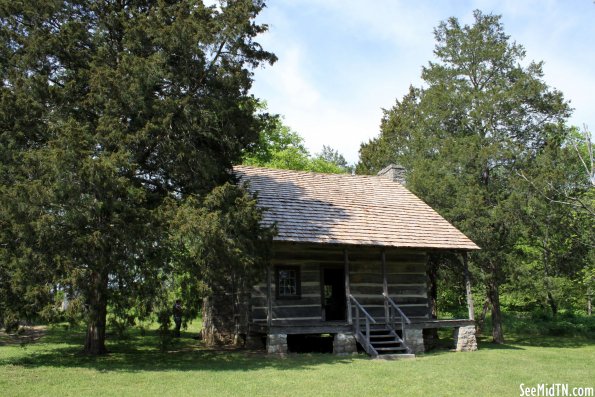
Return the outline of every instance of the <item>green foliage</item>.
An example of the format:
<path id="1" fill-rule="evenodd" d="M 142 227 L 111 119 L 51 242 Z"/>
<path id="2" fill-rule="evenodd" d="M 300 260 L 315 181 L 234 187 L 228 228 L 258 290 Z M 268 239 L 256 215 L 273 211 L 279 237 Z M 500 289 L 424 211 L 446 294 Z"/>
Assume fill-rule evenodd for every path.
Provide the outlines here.
<path id="1" fill-rule="evenodd" d="M 409 93 L 383 114 L 380 136 L 361 146 L 357 173 L 374 173 L 389 163 L 399 163 L 407 169 L 407 186 L 477 243 L 483 250 L 470 256 L 470 264 L 475 279 L 483 284 L 491 306 L 495 340 L 503 341 L 499 328 L 499 285 L 507 282 L 516 269 L 519 258 L 518 247 L 524 237 L 531 233 L 531 248 L 547 240 L 547 250 L 557 249 L 548 266 L 562 268 L 571 258 L 573 272 L 580 267 L 576 245 L 563 235 L 564 227 L 576 222 L 571 213 L 560 208 L 548 223 L 544 222 L 550 209 L 546 203 L 534 196 L 527 203 L 528 185 L 519 181 L 521 171 L 533 170 L 544 178 L 552 177 L 543 173 L 547 159 L 559 152 L 569 132 L 563 125 L 571 110 L 560 92 L 549 88 L 544 81 L 541 63 L 524 62 L 525 52 L 522 46 L 510 40 L 505 33 L 499 17 L 474 11 L 474 24 L 462 26 L 455 17 L 440 24 L 435 30 L 437 60 L 422 69 L 423 88 L 411 87 Z M 559 175 L 566 175 L 569 171 L 565 161 L 560 161 Z M 555 183 L 572 185 L 576 178 L 556 179 Z M 559 274 L 548 269 L 548 278 Z"/>
<path id="2" fill-rule="evenodd" d="M 323 153 L 312 157 L 304 145 L 303 138 L 282 123 L 279 117 L 275 117 L 268 120 L 265 128 L 261 131 L 259 141 L 245 151 L 243 164 L 248 165 L 281 169 L 285 169 L 329 173 L 344 173 L 350 171 L 344 158 L 335 150 L 327 146 L 323 146 Z"/>
<path id="3" fill-rule="evenodd" d="M 159 341 L 159 347 L 162 352 L 166 352 L 171 345 L 173 339 L 173 335 L 170 329 L 171 325 L 171 320 L 172 314 L 170 309 L 163 303 L 156 308 L 156 315 L 157 321 L 159 325 L 158 331 Z"/>
<path id="4" fill-rule="evenodd" d="M 339 151 L 331 147 L 324 144 L 322 150 L 319 154 L 317 154 L 315 158 L 321 160 L 339 167 L 347 172 L 351 173 L 354 169 L 354 167 L 348 164 L 347 160 L 345 159 L 343 155 L 338 152 Z"/>
<path id="5" fill-rule="evenodd" d="M 258 141 L 246 149 L 243 162 L 247 165 L 253 165 L 257 166 L 266 164 L 271 162 L 277 157 L 279 153 L 287 150 L 294 151 L 296 157 L 304 158 L 308 157 L 308 152 L 304 145 L 303 139 L 298 133 L 291 130 L 288 126 L 284 125 L 278 116 L 267 118 L 266 123 L 260 132 Z"/>
<path id="6" fill-rule="evenodd" d="M 252 68 L 277 59 L 253 40 L 267 28 L 253 21 L 264 5 L 260 0 L 240 0 L 209 7 L 199 1 L 134 1 L 128 2 L 63 0 L 50 2 L 22 2 L 0 1 L 0 272 L 0 310 L 4 318 L 58 317 L 56 293 L 67 292 L 87 319 L 90 330 L 104 327 L 107 303 L 115 314 L 129 315 L 129 307 L 137 307 L 136 316 L 147 316 L 162 284 L 170 255 L 166 241 L 170 200 L 183 202 L 189 197 L 201 197 L 231 178 L 228 171 L 246 146 L 257 140 L 263 118 L 254 116 L 258 103 L 248 92 L 252 82 Z M 103 352 L 101 339 L 87 346 L 89 352 Z"/>
<path id="7" fill-rule="evenodd" d="M 274 229 L 261 227 L 262 211 L 256 205 L 256 199 L 243 188 L 234 184 L 227 183 L 216 188 L 200 201 L 190 198 L 180 205 L 172 209 L 169 239 L 174 255 L 171 262 L 174 286 L 179 291 L 186 310 L 184 318 L 195 318 L 203 298 L 213 293 L 234 293 L 247 290 L 262 274 L 268 262 Z"/>
<path id="8" fill-rule="evenodd" d="M 505 330 L 515 337 L 521 339 L 536 338 L 559 337 L 575 338 L 577 341 L 582 338 L 595 339 L 595 316 L 586 316 L 582 313 L 578 314 L 570 310 L 563 310 L 554 318 L 549 310 L 535 309 L 522 311 L 506 310 L 503 314 L 503 321 Z M 488 324 L 485 331 L 490 331 Z"/>
<path id="9" fill-rule="evenodd" d="M 558 309 L 581 309 L 585 307 L 586 296 L 589 286 L 589 279 L 584 277 L 593 266 L 595 218 L 583 206 L 572 199 L 581 197 L 584 204 L 586 195 L 592 189 L 571 142 L 575 139 L 576 129 L 571 129 L 566 139 L 556 144 L 544 147 L 530 165 L 517 173 L 522 177 L 513 183 L 513 193 L 510 200 L 510 211 L 516 214 L 519 220 L 517 229 L 520 233 L 513 252 L 516 254 L 515 262 L 521 265 L 513 268 L 509 284 L 506 288 L 510 294 L 515 296 L 518 304 L 522 299 L 526 305 L 539 305 L 542 309 L 548 305 L 554 316 Z"/>

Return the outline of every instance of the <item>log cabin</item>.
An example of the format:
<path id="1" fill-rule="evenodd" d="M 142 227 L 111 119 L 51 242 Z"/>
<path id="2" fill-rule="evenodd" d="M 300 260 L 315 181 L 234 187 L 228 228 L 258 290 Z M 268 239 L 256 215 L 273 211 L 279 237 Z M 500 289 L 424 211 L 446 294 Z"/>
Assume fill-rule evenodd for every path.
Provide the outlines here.
<path id="1" fill-rule="evenodd" d="M 476 350 L 473 308 L 466 258 L 467 252 L 479 249 L 477 245 L 421 200 L 404 187 L 402 167 L 390 165 L 375 176 L 325 174 L 244 166 L 233 167 L 235 173 L 257 197 L 258 205 L 264 209 L 263 224 L 276 226 L 272 258 L 262 281 L 253 287 L 250 296 L 247 337 L 265 339 L 268 353 L 286 353 L 291 335 L 333 335 L 333 351 L 337 354 L 349 354 L 362 349 L 372 357 L 403 357 L 421 353 L 431 344 L 431 329 L 448 327 L 454 329 L 456 350 Z M 469 318 L 445 320 L 432 319 L 429 297 L 427 268 L 429 254 L 438 251 L 454 252 L 460 259 L 461 272 L 465 277 Z"/>

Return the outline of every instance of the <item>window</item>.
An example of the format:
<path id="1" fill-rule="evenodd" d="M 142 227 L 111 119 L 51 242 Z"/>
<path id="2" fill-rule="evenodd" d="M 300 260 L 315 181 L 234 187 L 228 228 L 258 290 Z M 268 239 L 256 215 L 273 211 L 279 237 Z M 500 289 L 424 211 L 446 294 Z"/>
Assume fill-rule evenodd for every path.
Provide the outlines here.
<path id="1" fill-rule="evenodd" d="M 284 266 L 280 267 L 277 267 L 275 272 L 276 276 L 276 295 L 277 299 L 295 299 L 300 298 L 301 292 L 299 266 Z"/>

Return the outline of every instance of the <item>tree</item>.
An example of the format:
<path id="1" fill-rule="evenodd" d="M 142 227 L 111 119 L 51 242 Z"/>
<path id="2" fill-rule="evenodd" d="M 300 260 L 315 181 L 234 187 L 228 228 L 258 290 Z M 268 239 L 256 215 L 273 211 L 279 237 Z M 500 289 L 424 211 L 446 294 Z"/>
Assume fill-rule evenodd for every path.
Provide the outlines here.
<path id="1" fill-rule="evenodd" d="M 353 167 L 349 165 L 347 161 L 342 154 L 339 153 L 338 150 L 332 148 L 331 146 L 323 145 L 322 151 L 314 157 L 323 160 L 327 162 L 335 165 L 345 170 L 345 172 L 349 172 L 349 173 L 353 171 Z"/>
<path id="2" fill-rule="evenodd" d="M 312 157 L 304 145 L 304 140 L 298 133 L 293 131 L 287 126 L 283 124 L 279 116 L 268 119 L 260 134 L 258 142 L 245 149 L 243 164 L 257 166 L 281 169 L 286 169 L 327 173 L 345 173 L 349 171 L 344 158 L 338 152 L 327 146 L 323 146 L 323 153 Z"/>
<path id="3" fill-rule="evenodd" d="M 87 324 L 86 353 L 97 354 L 105 353 L 105 329 L 108 306 L 125 313 L 127 305 L 138 304 L 147 314 L 171 256 L 166 242 L 171 202 L 182 204 L 188 199 L 202 198 L 216 186 L 230 179 L 231 164 L 239 159 L 243 149 L 257 139 L 263 123 L 255 114 L 258 102 L 248 94 L 252 81 L 252 68 L 277 59 L 253 40 L 267 28 L 253 21 L 265 4 L 259 0 L 222 1 L 218 6 L 207 6 L 199 1 L 95 1 L 66 0 L 51 2 L 0 2 L 0 157 L 0 267 L 3 308 L 9 308 L 14 317 L 30 316 L 40 312 L 52 316 L 56 293 L 65 291 L 84 314 Z"/>
<path id="4" fill-rule="evenodd" d="M 273 116 L 266 119 L 262 129 L 259 134 L 258 140 L 245 149 L 243 159 L 243 163 L 247 165 L 263 166 L 274 161 L 279 154 L 284 151 L 289 151 L 294 152 L 296 157 L 302 158 L 306 158 L 310 155 L 304 145 L 303 138 L 296 132 L 291 130 L 291 128 L 283 124 L 280 116 Z"/>
<path id="5" fill-rule="evenodd" d="M 174 207 L 169 236 L 169 242 L 175 254 L 171 260 L 172 274 L 179 275 L 175 281 L 187 307 L 195 310 L 187 313 L 190 317 L 195 317 L 204 297 L 203 324 L 203 337 L 207 343 L 212 344 L 222 339 L 221 334 L 232 334 L 235 339 L 241 329 L 245 334 L 247 330 L 249 292 L 253 285 L 262 278 L 270 253 L 274 228 L 265 228 L 261 227 L 262 209 L 258 208 L 256 199 L 242 187 L 235 184 L 227 183 L 214 189 L 200 203 L 194 199 L 188 200 L 182 205 Z M 196 283 L 198 273 L 200 282 Z"/>
<path id="6" fill-rule="evenodd" d="M 574 166 L 572 170 L 568 170 L 573 175 L 578 176 L 578 180 L 575 178 L 567 183 L 556 186 L 551 182 L 547 180 L 537 182 L 530 178 L 522 171 L 517 174 L 547 200 L 552 203 L 567 205 L 579 211 L 584 212 L 595 219 L 595 159 L 593 149 L 593 144 L 590 131 L 585 125 L 583 131 L 579 131 L 578 128 L 572 128 L 568 137 L 560 150 L 572 153 L 566 155 L 568 164 L 577 163 L 578 167 Z"/>
<path id="7" fill-rule="evenodd" d="M 532 62 L 522 67 L 525 52 L 523 47 L 511 41 L 505 33 L 499 17 L 475 11 L 473 25 L 461 26 L 456 18 L 440 23 L 434 32 L 436 61 L 423 68 L 424 88 L 411 88 L 408 94 L 392 108 L 384 112 L 380 136 L 361 147 L 357 172 L 374 172 L 390 162 L 400 163 L 408 169 L 407 186 L 474 240 L 483 250 L 471 256 L 470 264 L 476 278 L 484 284 L 491 309 L 494 341 L 500 343 L 504 340 L 502 331 L 499 287 L 506 279 L 512 258 L 510 254 L 518 237 L 517 218 L 509 205 L 517 172 L 530 166 L 538 154 L 547 146 L 559 144 L 567 132 L 563 125 L 570 111 L 560 92 L 549 88 L 543 80 L 542 64 Z"/>
<path id="8" fill-rule="evenodd" d="M 580 160 L 589 182 L 591 188 L 595 188 L 595 151 L 593 147 L 593 141 L 591 132 L 586 124 L 584 125 L 582 131 L 572 141 L 572 145 L 576 152 Z"/>
<path id="9" fill-rule="evenodd" d="M 571 128 L 565 140 L 557 145 L 549 145 L 542 150 L 535 159 L 531 167 L 517 172 L 521 178 L 517 179 L 511 201 L 511 210 L 515 209 L 524 229 L 517 245 L 521 254 L 518 262 L 521 266 L 515 266 L 516 275 L 512 281 L 517 296 L 521 296 L 529 302 L 533 302 L 541 297 L 549 305 L 554 316 L 560 307 L 568 309 L 582 307 L 592 281 L 588 274 L 593 265 L 595 219 L 592 210 L 594 201 L 588 197 L 594 193 L 589 172 L 581 152 L 588 152 L 588 145 L 580 144 L 583 137 L 576 128 Z M 535 279 L 536 271 L 543 276 Z M 524 277 L 525 283 L 519 282 Z"/>

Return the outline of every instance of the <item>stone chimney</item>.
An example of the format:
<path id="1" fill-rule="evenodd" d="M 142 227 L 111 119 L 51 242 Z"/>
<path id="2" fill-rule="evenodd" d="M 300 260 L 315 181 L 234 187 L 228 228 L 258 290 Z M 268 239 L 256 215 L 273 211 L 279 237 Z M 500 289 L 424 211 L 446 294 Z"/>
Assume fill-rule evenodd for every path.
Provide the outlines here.
<path id="1" fill-rule="evenodd" d="M 377 173 L 378 176 L 382 176 L 386 177 L 403 185 L 405 185 L 406 170 L 403 166 L 394 164 L 390 164 Z"/>

